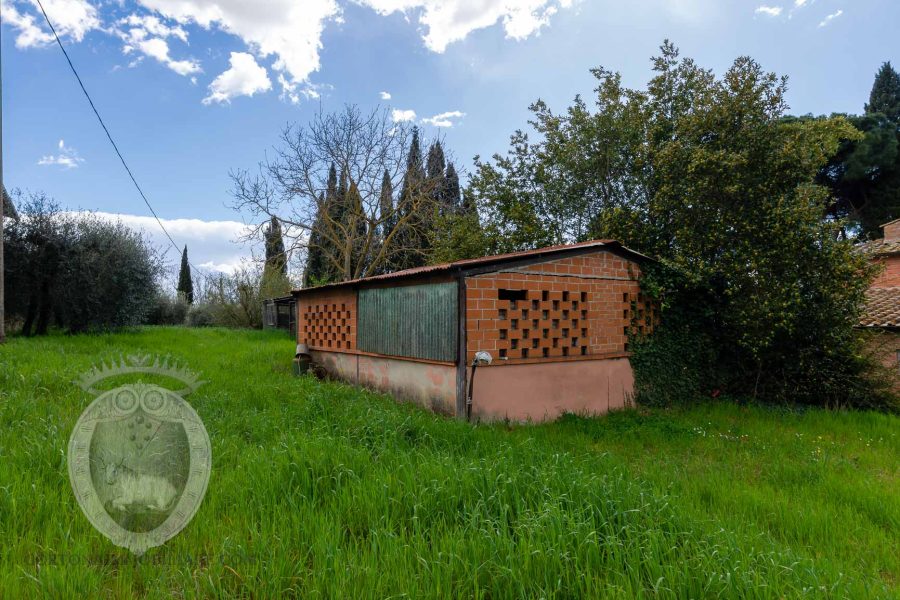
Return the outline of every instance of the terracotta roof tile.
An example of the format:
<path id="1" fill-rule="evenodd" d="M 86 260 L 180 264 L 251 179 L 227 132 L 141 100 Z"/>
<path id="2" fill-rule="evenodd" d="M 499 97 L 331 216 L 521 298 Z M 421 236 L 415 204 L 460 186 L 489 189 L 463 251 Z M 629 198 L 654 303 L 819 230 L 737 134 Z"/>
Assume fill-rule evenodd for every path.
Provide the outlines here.
<path id="1" fill-rule="evenodd" d="M 887 242 L 883 239 L 878 239 L 860 244 L 858 247 L 862 252 L 876 256 L 895 254 L 900 254 L 900 240 L 896 240 Z"/>
<path id="2" fill-rule="evenodd" d="M 864 327 L 900 327 L 900 287 L 892 287 L 888 288 L 871 288 L 867 293 L 867 300 L 865 308 L 860 318 L 860 325 Z"/>

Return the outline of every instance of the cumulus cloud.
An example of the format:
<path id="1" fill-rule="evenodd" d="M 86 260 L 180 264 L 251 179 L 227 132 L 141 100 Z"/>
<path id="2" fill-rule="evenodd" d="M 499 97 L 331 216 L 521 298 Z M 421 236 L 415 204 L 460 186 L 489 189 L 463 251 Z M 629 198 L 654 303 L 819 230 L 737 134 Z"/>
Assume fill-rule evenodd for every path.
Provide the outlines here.
<path id="1" fill-rule="evenodd" d="M 205 269 L 230 273 L 239 267 L 242 262 L 250 258 L 250 251 L 238 241 L 250 232 L 250 228 L 242 223 L 235 221 L 207 221 L 196 219 L 161 219 L 165 228 L 178 244 L 186 244 L 192 264 Z M 166 252 L 173 262 L 177 257 L 172 258 L 175 251 L 153 216 L 146 216 L 101 212 L 95 212 L 94 215 L 112 222 L 120 222 L 127 226 L 144 233 L 155 246 Z"/>
<path id="2" fill-rule="evenodd" d="M 416 111 L 409 109 L 410 110 L 393 109 L 391 114 L 393 122 L 397 122 L 414 121 L 416 118 Z"/>
<path id="3" fill-rule="evenodd" d="M 210 95 L 203 99 L 203 104 L 220 103 L 228 103 L 233 98 L 239 96 L 252 96 L 256 93 L 268 91 L 273 87 L 265 68 L 259 65 L 251 54 L 240 52 L 232 52 L 230 56 L 230 68 L 222 73 L 209 85 Z"/>
<path id="4" fill-rule="evenodd" d="M 60 38 L 69 38 L 79 43 L 89 31 L 100 28 L 101 24 L 95 7 L 85 0 L 43 0 L 43 5 Z M 26 12 L 22 3 L 15 4 L 9 0 L 1 0 L 0 5 L 5 23 L 17 29 L 16 45 L 20 48 L 26 48 L 46 45 L 54 41 L 53 35 L 45 25 L 43 15 L 33 6 Z"/>
<path id="5" fill-rule="evenodd" d="M 501 22 L 508 38 L 522 40 L 534 34 L 549 23 L 551 17 L 561 8 L 569 8 L 574 0 L 483 0 L 477 3 L 470 0 L 355 0 L 359 4 L 366 5 L 383 15 L 401 12 L 407 15 L 412 12 L 418 13 L 418 19 L 427 29 L 423 37 L 426 47 L 435 52 L 443 53 L 449 44 L 462 40 L 475 30 L 486 28 Z"/>
<path id="6" fill-rule="evenodd" d="M 379 95 L 381 100 L 389 100 L 393 97 L 392 96 L 389 92 L 385 91 L 381 91 Z"/>
<path id="7" fill-rule="evenodd" d="M 264 2 L 249 2 L 245 0 L 137 0 L 145 7 L 181 24 L 194 23 L 206 29 L 216 28 L 239 37 L 246 43 L 251 51 L 260 58 L 274 57 L 273 69 L 284 74 L 282 86 L 295 86 L 294 90 L 285 89 L 288 99 L 320 66 L 321 35 L 326 21 L 337 18 L 341 13 L 336 0 L 268 0 Z"/>
<path id="8" fill-rule="evenodd" d="M 185 76 L 197 74 L 202 70 L 197 60 L 176 60 L 170 57 L 170 48 L 166 38 L 175 38 L 186 44 L 188 40 L 187 32 L 181 27 L 177 25 L 169 26 L 156 16 L 132 14 L 118 21 L 113 31 L 124 41 L 123 51 L 126 55 L 137 52 L 155 59 L 180 75 Z M 139 63 L 141 56 L 128 66 L 133 66 Z"/>
<path id="9" fill-rule="evenodd" d="M 85 160 L 80 157 L 75 149 L 65 145 L 64 140 L 60 139 L 58 143 L 58 154 L 45 155 L 39 159 L 37 164 L 43 166 L 59 166 L 68 169 L 73 169 L 78 167 Z"/>
<path id="10" fill-rule="evenodd" d="M 822 28 L 827 26 L 834 20 L 838 18 L 843 15 L 843 10 L 840 9 L 835 12 L 826 16 L 819 24 L 818 27 Z"/>
<path id="11" fill-rule="evenodd" d="M 776 17 L 782 14 L 783 10 L 782 6 L 774 6 L 762 5 L 756 8 L 755 13 L 759 15 L 763 15 L 771 17 Z"/>
<path id="12" fill-rule="evenodd" d="M 437 127 L 448 128 L 457 124 L 453 121 L 465 117 L 465 113 L 458 111 L 449 111 L 442 113 L 430 117 L 424 118 L 420 121 L 425 124 L 431 125 Z"/>

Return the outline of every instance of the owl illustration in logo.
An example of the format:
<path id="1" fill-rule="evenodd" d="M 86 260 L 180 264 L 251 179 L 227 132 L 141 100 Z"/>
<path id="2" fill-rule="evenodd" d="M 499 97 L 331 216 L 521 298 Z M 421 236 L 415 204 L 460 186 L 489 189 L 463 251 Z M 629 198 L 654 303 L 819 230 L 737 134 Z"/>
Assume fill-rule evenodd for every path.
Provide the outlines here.
<path id="1" fill-rule="evenodd" d="M 211 469 L 211 449 L 208 434 L 199 416 L 183 397 L 203 385 L 196 374 L 166 360 L 145 356 L 131 357 L 93 369 L 80 379 L 79 386 L 97 397 L 82 413 L 71 435 L 68 454 L 69 476 L 78 502 L 90 522 L 114 543 L 140 555 L 148 549 L 162 544 L 183 529 L 199 508 L 207 488 Z M 134 383 L 106 390 L 97 387 L 102 380 L 129 374 L 149 374 L 181 382 L 185 387 L 175 390 L 148 383 Z"/>

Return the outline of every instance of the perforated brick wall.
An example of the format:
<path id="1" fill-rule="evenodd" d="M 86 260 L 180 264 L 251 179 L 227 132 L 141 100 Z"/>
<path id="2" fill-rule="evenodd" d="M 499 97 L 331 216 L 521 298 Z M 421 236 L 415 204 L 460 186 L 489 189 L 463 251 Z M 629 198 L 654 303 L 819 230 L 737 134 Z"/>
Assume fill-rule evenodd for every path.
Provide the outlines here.
<path id="1" fill-rule="evenodd" d="M 653 304 L 642 296 L 637 282 L 640 272 L 638 265 L 607 252 L 599 252 L 588 255 L 557 260 L 512 270 L 466 278 L 466 297 L 467 351 L 469 363 L 477 350 L 489 350 L 499 365 L 527 361 L 578 359 L 627 353 L 628 332 L 649 333 L 656 317 Z"/>
<path id="2" fill-rule="evenodd" d="M 357 315 L 356 292 L 352 290 L 343 291 L 335 290 L 331 291 L 323 290 L 323 292 L 307 294 L 301 297 L 298 306 L 299 318 L 298 325 L 300 342 L 307 344 L 311 349 L 329 351 L 344 351 L 355 350 L 357 346 Z"/>

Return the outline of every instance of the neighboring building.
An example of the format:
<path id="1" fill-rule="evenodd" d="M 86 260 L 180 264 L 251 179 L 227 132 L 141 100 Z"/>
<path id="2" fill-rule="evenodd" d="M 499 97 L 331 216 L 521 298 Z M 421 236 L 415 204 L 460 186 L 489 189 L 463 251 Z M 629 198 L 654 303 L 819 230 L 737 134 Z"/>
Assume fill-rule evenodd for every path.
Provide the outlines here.
<path id="1" fill-rule="evenodd" d="M 883 225 L 884 238 L 866 243 L 862 247 L 863 251 L 869 254 L 873 262 L 883 265 L 884 269 L 872 284 L 867 294 L 867 303 L 860 321 L 860 327 L 879 332 L 872 339 L 873 348 L 884 364 L 895 369 L 900 373 L 900 218 Z"/>
<path id="2" fill-rule="evenodd" d="M 295 335 L 297 331 L 296 324 L 296 301 L 293 296 L 288 296 L 269 299 L 263 301 L 263 328 L 268 329 L 279 328 L 290 332 Z"/>
<path id="3" fill-rule="evenodd" d="M 293 291 L 297 304 L 298 343 L 307 345 L 314 362 L 333 376 L 425 405 L 440 413 L 485 420 L 505 419 L 543 421 L 567 412 L 596 414 L 627 405 L 633 393 L 633 373 L 629 362 L 628 335 L 631 327 L 648 332 L 654 321 L 654 306 L 643 298 L 638 285 L 642 265 L 651 260 L 614 242 L 600 240 L 417 268 L 374 277 Z M 476 352 L 489 352 L 493 364 L 476 367 L 471 406 L 467 406 L 467 393 Z"/>

